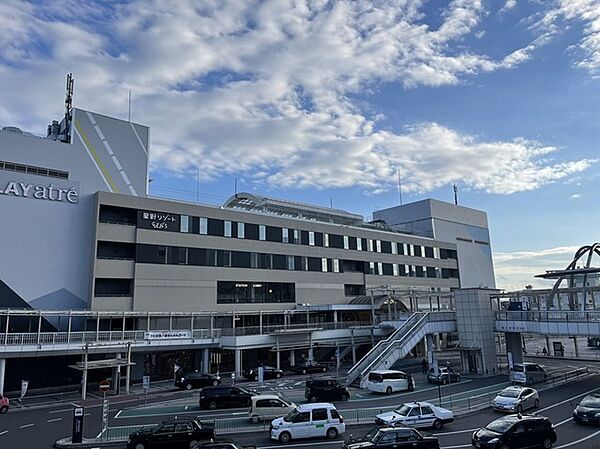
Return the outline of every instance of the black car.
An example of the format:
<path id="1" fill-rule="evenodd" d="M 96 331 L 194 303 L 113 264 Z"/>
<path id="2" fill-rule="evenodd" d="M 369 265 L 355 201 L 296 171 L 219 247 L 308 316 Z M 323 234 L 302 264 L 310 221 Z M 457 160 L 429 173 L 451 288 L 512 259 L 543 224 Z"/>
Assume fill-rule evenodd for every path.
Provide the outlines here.
<path id="1" fill-rule="evenodd" d="M 594 424 L 599 425 L 600 423 L 600 394 L 594 394 L 584 397 L 582 400 L 573 411 L 573 418 L 576 423 Z"/>
<path id="2" fill-rule="evenodd" d="M 144 427 L 133 433 L 129 437 L 127 444 L 127 449 L 144 449 L 151 448 L 180 449 L 188 449 L 196 445 L 198 442 L 214 438 L 214 424 L 200 421 L 196 419 L 188 419 L 177 418 L 168 420 L 157 426 L 151 427 Z"/>
<path id="3" fill-rule="evenodd" d="M 283 371 L 272 366 L 261 366 L 264 370 L 264 379 L 276 379 L 274 378 L 280 379 L 283 375 Z M 245 374 L 246 380 L 250 380 L 259 381 L 259 367 L 248 370 Z"/>
<path id="4" fill-rule="evenodd" d="M 221 382 L 220 376 L 204 373 L 197 371 L 189 371 L 187 372 L 179 371 L 176 375 L 174 384 L 176 388 L 189 390 L 209 386 L 218 386 Z"/>
<path id="5" fill-rule="evenodd" d="M 222 439 L 224 440 L 209 441 L 211 442 L 201 443 L 193 447 L 192 449 L 256 449 L 256 446 L 242 446 L 241 444 L 229 439 Z"/>
<path id="6" fill-rule="evenodd" d="M 238 387 L 226 387 L 220 386 L 218 387 L 208 387 L 201 389 L 200 394 L 199 405 L 201 409 L 210 409 L 212 410 L 220 408 L 250 407 L 251 397 L 257 394 L 246 389 Z"/>
<path id="7" fill-rule="evenodd" d="M 343 449 L 389 449 L 402 449 L 406 448 L 425 449 L 440 449 L 439 440 L 435 437 L 423 437 L 417 430 L 412 428 L 394 427 L 386 428 L 375 428 L 362 438 L 354 439 L 344 442 Z"/>
<path id="8" fill-rule="evenodd" d="M 472 444 L 475 448 L 490 449 L 506 448 L 509 449 L 518 449 L 534 447 L 540 447 L 548 449 L 557 441 L 557 436 L 553 426 L 548 418 L 537 416 L 515 414 L 517 415 L 507 415 L 492 422 L 472 434 Z"/>
<path id="9" fill-rule="evenodd" d="M 322 372 L 327 372 L 327 366 L 316 361 L 308 361 L 308 360 L 300 365 L 298 365 L 293 367 L 293 371 L 296 373 L 301 374 L 315 373 Z"/>
<path id="10" fill-rule="evenodd" d="M 445 367 L 437 369 L 437 375 L 434 368 L 430 369 L 427 375 L 427 379 L 428 383 L 436 383 L 445 385 L 449 383 L 458 382 L 461 380 L 460 374 L 456 372 L 451 368 Z"/>
<path id="11" fill-rule="evenodd" d="M 311 402 L 326 401 L 334 401 L 338 400 L 347 401 L 350 397 L 349 390 L 336 379 L 320 378 L 322 379 L 314 379 L 306 380 L 305 385 L 305 398 Z"/>

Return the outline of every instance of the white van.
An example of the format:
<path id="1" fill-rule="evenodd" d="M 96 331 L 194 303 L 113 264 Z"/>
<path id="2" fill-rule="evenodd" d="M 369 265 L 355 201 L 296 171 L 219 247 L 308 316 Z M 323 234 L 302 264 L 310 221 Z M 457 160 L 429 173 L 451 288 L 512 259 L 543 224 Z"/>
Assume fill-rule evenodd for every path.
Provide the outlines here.
<path id="1" fill-rule="evenodd" d="M 249 415 L 251 422 L 256 423 L 263 420 L 271 420 L 275 418 L 285 416 L 297 407 L 294 403 L 286 401 L 277 395 L 256 395 L 251 398 L 251 404 L 249 412 Z"/>
<path id="2" fill-rule="evenodd" d="M 273 420 L 270 427 L 270 439 L 278 441 L 282 443 L 287 443 L 293 439 L 297 439 L 325 437 L 330 439 L 334 439 L 345 432 L 345 424 L 342 416 L 340 416 L 335 406 L 330 403 L 314 403 L 300 405 L 284 417 Z"/>
<path id="3" fill-rule="evenodd" d="M 404 391 L 414 391 L 414 380 L 411 375 L 408 374 L 401 371 L 393 370 L 381 370 L 379 371 L 370 371 L 366 385 L 367 389 L 374 392 L 381 393 L 392 394 L 393 392 Z"/>
<path id="4" fill-rule="evenodd" d="M 517 383 L 530 385 L 534 383 L 546 381 L 549 376 L 542 366 L 534 363 L 525 362 L 520 364 L 515 363 L 512 370 L 510 372 L 509 379 Z"/>

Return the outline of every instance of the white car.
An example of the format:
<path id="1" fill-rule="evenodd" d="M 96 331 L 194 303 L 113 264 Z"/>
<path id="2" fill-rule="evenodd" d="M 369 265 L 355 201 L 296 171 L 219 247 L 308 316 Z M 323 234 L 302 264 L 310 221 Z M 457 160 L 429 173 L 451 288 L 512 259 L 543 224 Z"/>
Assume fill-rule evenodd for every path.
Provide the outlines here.
<path id="1" fill-rule="evenodd" d="M 256 395 L 251 398 L 251 403 L 249 413 L 250 420 L 254 423 L 268 419 L 271 420 L 277 417 L 285 416 L 286 415 L 297 407 L 296 404 L 287 401 L 276 395 Z"/>
<path id="2" fill-rule="evenodd" d="M 334 439 L 345 432 L 345 424 L 342 416 L 340 416 L 335 406 L 330 403 L 315 403 L 311 404 L 304 404 L 297 407 L 285 417 L 277 418 L 271 422 L 270 431 L 270 439 L 278 441 L 282 443 L 287 443 L 293 439 L 297 439 L 325 437 L 330 439 Z"/>
<path id="3" fill-rule="evenodd" d="M 379 370 L 370 372 L 366 384 L 367 389 L 373 392 L 389 394 L 400 391 L 413 391 L 415 387 L 414 379 L 411 375 L 401 371 L 395 370 Z"/>
<path id="4" fill-rule="evenodd" d="M 539 405 L 539 396 L 537 391 L 528 387 L 512 386 L 504 389 L 493 399 L 492 406 L 495 410 L 520 413 L 524 410 L 530 408 L 537 408 Z"/>
<path id="5" fill-rule="evenodd" d="M 453 412 L 426 402 L 414 402 L 412 403 L 406 403 L 394 410 L 376 415 L 375 424 L 382 426 L 399 426 L 422 427 L 431 427 L 435 429 L 442 429 L 443 425 L 454 421 Z"/>

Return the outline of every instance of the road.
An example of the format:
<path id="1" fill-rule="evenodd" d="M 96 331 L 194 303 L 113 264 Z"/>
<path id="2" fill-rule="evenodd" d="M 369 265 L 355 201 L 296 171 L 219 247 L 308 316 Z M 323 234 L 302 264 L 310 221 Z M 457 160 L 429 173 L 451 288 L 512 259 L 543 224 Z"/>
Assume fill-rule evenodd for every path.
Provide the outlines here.
<path id="1" fill-rule="evenodd" d="M 28 448 L 50 448 L 57 439 L 70 435 L 73 409 L 80 401 L 68 403 L 58 403 L 50 407 L 18 410 L 14 409 L 0 416 L 0 447 L 13 449 Z M 148 398 L 148 406 L 140 408 L 140 399 L 115 397 L 111 401 L 110 426 L 120 426 L 157 423 L 170 416 L 169 407 L 180 406 L 196 407 L 199 392 L 168 389 Z M 573 407 L 570 402 L 575 401 L 586 391 L 596 389 L 600 392 L 600 377 L 592 377 L 583 382 L 571 383 L 543 393 L 541 397 L 543 414 L 547 414 L 555 424 L 559 424 L 559 444 L 568 441 L 575 441 L 593 434 L 594 429 L 580 428 L 568 420 Z M 427 384 L 419 373 L 416 377 L 417 391 L 389 396 L 374 395 L 363 390 L 352 390 L 352 400 L 337 404 L 342 413 L 350 414 L 357 409 L 391 406 L 408 401 L 437 399 L 438 388 Z M 469 418 L 460 418 L 438 435 L 446 449 L 466 447 L 471 430 L 475 427 L 485 424 L 496 416 L 491 410 L 484 410 Z M 488 394 L 499 389 L 506 380 L 506 375 L 466 380 L 440 389 L 443 404 L 469 395 Z M 243 382 L 239 385 L 270 392 L 278 391 L 283 395 L 298 402 L 302 399 L 304 376 L 287 376 L 283 379 L 267 381 L 263 388 L 253 382 Z M 101 400 L 91 400 L 85 404 L 84 434 L 88 437 L 94 437 L 100 432 L 101 410 Z M 235 417 L 245 418 L 246 409 L 211 411 L 199 411 L 191 409 L 189 415 L 198 415 L 205 419 L 219 419 Z M 265 433 L 260 431 L 228 436 L 259 447 L 278 446 L 268 440 Z M 289 447 L 319 446 L 339 448 L 339 442 L 317 442 L 293 444 Z M 581 366 L 581 362 L 572 362 L 553 365 L 552 371 L 558 372 L 570 370 L 574 366 Z M 356 435 L 367 430 L 370 426 L 351 426 L 348 431 Z M 590 449 L 589 440 L 568 447 Z M 140 412 L 151 409 L 151 413 Z"/>

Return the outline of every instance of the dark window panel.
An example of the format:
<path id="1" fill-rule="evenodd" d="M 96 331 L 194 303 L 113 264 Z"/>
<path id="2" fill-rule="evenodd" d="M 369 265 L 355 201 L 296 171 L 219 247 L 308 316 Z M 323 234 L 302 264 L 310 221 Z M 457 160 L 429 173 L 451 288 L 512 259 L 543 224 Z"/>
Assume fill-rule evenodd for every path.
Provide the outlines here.
<path id="1" fill-rule="evenodd" d="M 426 268 L 427 272 L 427 277 L 430 278 L 436 278 L 437 276 L 437 275 L 435 267 L 428 267 Z"/>
<path id="2" fill-rule="evenodd" d="M 367 251 L 368 249 L 367 239 L 365 238 L 361 238 L 362 250 L 363 251 Z"/>
<path id="3" fill-rule="evenodd" d="M 315 246 L 322 247 L 323 247 L 324 243 L 324 240 L 323 233 L 317 232 L 315 232 Z"/>
<path id="4" fill-rule="evenodd" d="M 425 257 L 430 258 L 434 258 L 434 254 L 433 247 L 426 246 L 425 249 Z"/>
<path id="5" fill-rule="evenodd" d="M 233 251 L 231 257 L 231 266 L 239 268 L 251 268 L 250 261 L 250 253 L 247 252 Z"/>
<path id="6" fill-rule="evenodd" d="M 94 293 L 96 297 L 125 296 L 131 296 L 133 291 L 133 284 L 132 280 L 126 279 L 108 279 L 103 278 L 99 279 L 96 279 L 95 284 Z"/>
<path id="7" fill-rule="evenodd" d="M 232 222 L 231 227 L 231 237 L 233 238 L 237 238 L 238 236 L 238 222 Z"/>
<path id="8" fill-rule="evenodd" d="M 197 248 L 190 248 L 188 254 L 188 264 L 198 266 L 206 266 L 207 255 L 207 251 L 205 249 Z"/>
<path id="9" fill-rule="evenodd" d="M 97 248 L 97 259 L 122 259 L 131 260 L 135 259 L 135 245 L 130 243 L 112 242 L 102 241 L 98 241 Z"/>
<path id="10" fill-rule="evenodd" d="M 421 251 L 421 246 L 419 245 L 413 245 L 414 249 L 414 256 L 417 257 L 423 257 L 423 255 Z"/>
<path id="11" fill-rule="evenodd" d="M 100 205 L 99 216 L 99 221 L 102 223 L 112 223 L 123 224 L 136 225 L 137 219 L 137 211 L 133 209 L 124 208 L 120 207 L 105 205 Z"/>
<path id="12" fill-rule="evenodd" d="M 190 232 L 194 234 L 199 234 L 199 217 L 191 217 L 191 225 Z"/>
<path id="13" fill-rule="evenodd" d="M 400 242 L 397 243 L 398 253 L 400 255 L 405 255 L 404 248 L 404 244 Z"/>
<path id="14" fill-rule="evenodd" d="M 402 263 L 399 267 L 399 270 L 400 276 L 408 276 L 407 269 L 406 271 L 406 266 L 403 264 Z"/>
<path id="15" fill-rule="evenodd" d="M 260 282 L 252 281 L 238 281 L 234 282 L 228 281 L 219 281 L 217 284 L 217 303 L 222 304 L 255 303 L 295 303 L 295 284 L 291 283 Z"/>
<path id="16" fill-rule="evenodd" d="M 382 241 L 381 244 L 381 252 L 384 253 L 391 254 L 392 252 L 391 242 L 386 241 Z"/>
<path id="17" fill-rule="evenodd" d="M 425 277 L 425 272 L 424 274 L 423 267 L 421 266 L 417 266 L 415 267 L 416 271 L 416 277 Z"/>
<path id="18" fill-rule="evenodd" d="M 332 249 L 333 248 L 343 249 L 343 235 L 331 234 L 329 236 L 329 245 Z"/>
<path id="19" fill-rule="evenodd" d="M 383 271 L 383 275 L 393 276 L 393 268 L 392 264 L 388 263 L 383 263 L 383 267 L 382 265 Z"/>
<path id="20" fill-rule="evenodd" d="M 350 236 L 352 237 L 349 237 L 349 249 L 354 250 L 358 249 L 357 248 L 357 239 L 358 238 Z"/>
<path id="21" fill-rule="evenodd" d="M 245 239 L 255 240 L 259 240 L 259 226 L 255 224 L 246 223 L 245 226 Z"/>
<path id="22" fill-rule="evenodd" d="M 320 272 L 322 271 L 321 258 L 312 257 L 308 257 L 308 271 Z"/>
<path id="23" fill-rule="evenodd" d="M 283 270 L 287 269 L 286 260 L 286 256 L 284 255 L 279 255 L 275 254 L 272 256 L 273 264 L 273 269 L 279 270 Z"/>
<path id="24" fill-rule="evenodd" d="M 276 242 L 281 242 L 283 241 L 282 236 L 282 228 L 269 226 L 266 226 L 266 239 L 267 241 Z"/>
<path id="25" fill-rule="evenodd" d="M 224 221 L 222 220 L 209 218 L 208 221 L 208 235 L 215 236 L 224 236 Z"/>
<path id="26" fill-rule="evenodd" d="M 366 290 L 364 285 L 360 284 L 345 284 L 344 286 L 345 296 L 362 296 L 366 295 Z"/>
<path id="27" fill-rule="evenodd" d="M 230 251 L 222 250 L 217 250 L 217 266 L 220 267 L 230 267 L 231 265 L 231 253 Z"/>
<path id="28" fill-rule="evenodd" d="M 302 265 L 302 256 L 294 256 L 294 267 L 295 271 L 303 271 L 304 269 Z"/>
<path id="29" fill-rule="evenodd" d="M 300 234 L 300 243 L 303 245 L 308 245 L 309 243 L 309 235 L 308 231 L 301 231 Z"/>

